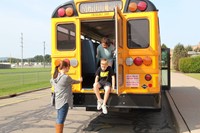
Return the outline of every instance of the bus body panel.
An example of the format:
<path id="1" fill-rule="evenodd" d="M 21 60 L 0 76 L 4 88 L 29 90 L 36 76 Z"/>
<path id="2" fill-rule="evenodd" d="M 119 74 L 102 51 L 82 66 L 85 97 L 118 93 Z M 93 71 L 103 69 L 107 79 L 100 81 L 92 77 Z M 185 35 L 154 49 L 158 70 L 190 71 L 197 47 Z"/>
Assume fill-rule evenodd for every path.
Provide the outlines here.
<path id="1" fill-rule="evenodd" d="M 154 10 L 154 11 L 130 13 L 131 12 L 125 12 L 127 5 L 126 0 L 122 0 L 122 7 L 120 13 L 119 13 L 123 19 L 122 20 L 122 29 L 117 31 L 120 39 L 117 45 L 117 72 L 117 90 L 111 93 L 108 102 L 108 107 L 119 108 L 161 108 L 161 75 L 160 68 L 161 70 L 160 61 L 161 54 L 160 47 L 160 40 L 158 18 L 158 12 Z M 106 2 L 109 0 L 99 0 L 95 1 L 87 0 L 73 0 L 77 13 L 77 15 L 70 17 L 64 17 L 52 18 L 52 60 L 52 74 L 54 73 L 55 67 L 54 63 L 56 59 L 63 59 L 67 58 L 71 60 L 75 58 L 78 62 L 78 65 L 75 67 L 71 67 L 68 73 L 71 77 L 75 79 L 79 79 L 83 74 L 83 59 L 82 61 L 83 52 L 82 50 L 84 46 L 82 43 L 83 40 L 82 35 L 88 36 L 89 38 L 93 38 L 100 42 L 102 35 L 94 33 L 93 27 L 84 26 L 84 24 L 89 23 L 93 24 L 104 21 L 114 21 L 113 16 L 117 14 L 112 11 L 107 12 L 85 13 L 80 13 L 80 4 L 84 2 Z M 140 19 L 144 19 L 148 21 L 149 33 L 149 47 L 137 49 L 128 47 L 128 34 L 127 30 L 129 21 L 134 20 L 138 20 Z M 57 27 L 63 24 L 75 24 L 75 49 L 71 50 L 66 50 L 62 51 L 57 49 Z M 83 87 L 82 84 L 73 85 L 74 102 L 74 106 L 92 108 L 96 107 L 96 98 L 94 93 L 92 89 L 92 84 L 88 87 Z M 152 64 L 148 66 L 143 64 L 139 66 L 134 64 L 130 66 L 126 64 L 126 58 L 132 58 L 133 60 L 138 57 L 143 59 L 148 57 L 152 59 Z M 145 74 L 150 74 L 153 78 L 149 81 L 145 80 Z M 130 81 L 133 81 L 132 77 L 135 77 L 135 86 L 129 84 Z M 99 92 L 103 95 L 104 93 L 104 89 Z M 116 30 L 117 25 L 113 27 L 113 30 Z M 89 80 L 91 79 L 83 78 L 83 80 Z M 123 47 L 118 47 L 121 43 Z M 118 38 L 115 38 L 117 42 Z M 145 0 L 147 3 L 149 2 Z"/>

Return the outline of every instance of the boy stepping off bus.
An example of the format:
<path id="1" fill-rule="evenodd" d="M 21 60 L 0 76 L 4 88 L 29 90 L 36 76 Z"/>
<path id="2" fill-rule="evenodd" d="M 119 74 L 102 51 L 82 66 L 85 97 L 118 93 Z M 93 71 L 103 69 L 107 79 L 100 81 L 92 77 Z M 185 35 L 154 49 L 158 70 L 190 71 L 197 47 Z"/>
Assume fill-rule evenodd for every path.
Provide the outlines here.
<path id="1" fill-rule="evenodd" d="M 111 91 L 111 89 L 114 90 L 115 86 L 115 79 L 114 72 L 110 66 L 108 64 L 108 60 L 106 59 L 101 59 L 100 63 L 100 67 L 98 68 L 96 72 L 95 83 L 93 84 L 93 88 L 95 95 L 96 93 L 97 101 L 97 110 L 103 109 L 102 110 L 102 111 L 105 115 L 106 114 L 108 113 L 106 105 L 107 101 L 109 97 L 109 95 Z M 104 95 L 104 99 L 101 98 L 99 89 L 101 88 L 104 88 L 105 91 Z"/>

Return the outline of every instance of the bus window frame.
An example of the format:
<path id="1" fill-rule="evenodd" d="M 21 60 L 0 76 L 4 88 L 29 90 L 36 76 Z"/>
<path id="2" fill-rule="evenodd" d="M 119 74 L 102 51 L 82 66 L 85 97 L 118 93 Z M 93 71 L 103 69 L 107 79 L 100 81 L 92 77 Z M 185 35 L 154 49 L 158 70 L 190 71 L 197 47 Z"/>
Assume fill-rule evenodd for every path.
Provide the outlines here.
<path id="1" fill-rule="evenodd" d="M 60 23 L 56 25 L 56 49 L 59 51 L 75 51 L 76 50 L 76 24 L 72 22 L 68 23 Z M 59 49 L 58 46 L 58 32 L 61 32 L 59 31 L 58 30 L 58 26 L 61 25 L 73 25 L 74 27 L 73 26 L 74 30 L 75 31 L 73 31 L 75 35 L 74 37 L 73 35 L 74 39 L 73 41 L 74 41 L 73 47 L 74 45 L 74 47 L 70 49 L 66 48 L 67 49 Z M 69 31 L 68 30 L 69 33 L 68 34 L 64 33 L 66 37 L 67 34 L 67 38 L 70 40 L 64 40 L 66 41 L 70 41 L 71 32 Z"/>
<path id="2" fill-rule="evenodd" d="M 127 28 L 126 26 L 127 30 L 127 48 L 132 49 L 145 49 L 150 47 L 150 22 L 148 18 L 133 18 L 128 20 L 127 21 Z M 148 45 L 145 47 L 130 47 L 129 40 L 129 33 L 130 29 L 128 29 L 129 25 L 130 20 L 131 21 L 135 21 L 133 20 L 146 20 L 147 22 L 147 29 L 146 27 L 147 31 L 146 33 L 148 33 L 147 38 L 148 36 L 148 43 L 147 41 Z M 140 44 L 139 46 L 141 46 Z"/>
<path id="3" fill-rule="evenodd" d="M 124 37 L 123 30 L 125 28 L 126 22 L 125 24 L 126 19 L 123 15 L 121 11 L 118 7 L 115 7 L 114 11 L 115 25 L 115 31 L 116 47 L 116 84 L 117 94 L 119 95 L 123 92 L 124 82 L 125 81 L 124 76 L 124 68 L 123 59 L 123 55 L 124 51 L 123 53 L 124 48 L 123 45 L 123 41 Z M 118 27 L 120 27 L 119 24 L 118 19 L 119 21 L 119 18 L 122 23 L 121 24 L 121 28 Z M 121 46 L 120 44 L 121 42 Z"/>

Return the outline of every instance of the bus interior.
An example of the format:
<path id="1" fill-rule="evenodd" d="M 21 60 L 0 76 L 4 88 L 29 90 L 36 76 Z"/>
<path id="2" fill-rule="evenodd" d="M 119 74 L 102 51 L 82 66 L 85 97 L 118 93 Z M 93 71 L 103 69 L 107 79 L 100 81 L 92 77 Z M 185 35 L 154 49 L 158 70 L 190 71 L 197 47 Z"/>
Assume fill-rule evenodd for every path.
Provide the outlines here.
<path id="1" fill-rule="evenodd" d="M 83 89 L 92 89 L 95 78 L 95 73 L 97 69 L 100 65 L 100 63 L 99 59 L 96 58 L 98 44 L 100 46 L 102 37 L 106 37 L 110 39 L 110 40 L 114 40 L 115 38 L 115 21 L 113 20 L 105 20 L 93 21 L 89 20 L 91 21 L 82 21 L 81 24 L 81 34 L 83 38 L 81 41 L 81 53 L 82 53 L 81 57 L 82 65 L 81 63 L 82 69 L 82 75 L 83 79 L 82 86 Z M 113 62 L 113 70 L 115 65 Z"/>

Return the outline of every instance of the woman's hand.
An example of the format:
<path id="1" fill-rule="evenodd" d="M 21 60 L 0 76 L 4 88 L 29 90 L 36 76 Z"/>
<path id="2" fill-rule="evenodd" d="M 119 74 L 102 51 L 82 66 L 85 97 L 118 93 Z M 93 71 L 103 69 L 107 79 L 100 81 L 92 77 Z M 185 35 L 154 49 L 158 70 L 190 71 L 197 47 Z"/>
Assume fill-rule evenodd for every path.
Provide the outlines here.
<path id="1" fill-rule="evenodd" d="M 82 76 L 79 80 L 81 83 L 83 80 Z"/>

